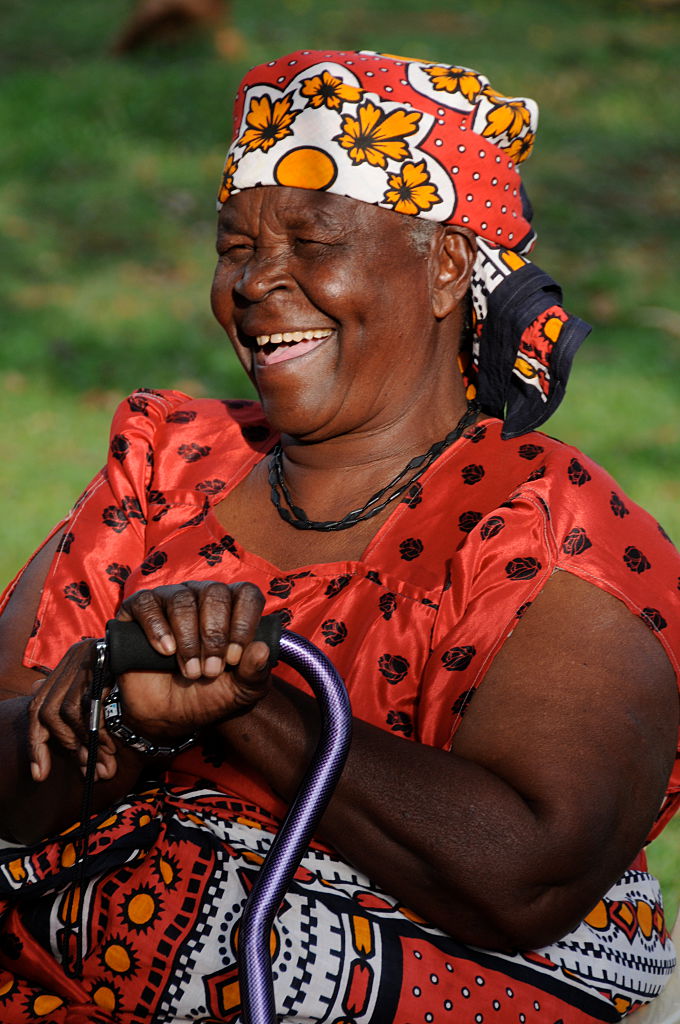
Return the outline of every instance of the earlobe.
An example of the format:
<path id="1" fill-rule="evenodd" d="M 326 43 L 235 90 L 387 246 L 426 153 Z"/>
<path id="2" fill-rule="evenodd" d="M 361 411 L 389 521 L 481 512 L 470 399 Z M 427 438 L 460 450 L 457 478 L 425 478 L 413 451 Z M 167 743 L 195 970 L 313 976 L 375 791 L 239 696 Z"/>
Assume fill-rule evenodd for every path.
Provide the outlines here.
<path id="1" fill-rule="evenodd" d="M 442 319 L 450 314 L 460 303 L 463 297 L 467 293 L 477 250 L 475 233 L 463 228 L 446 226 L 437 239 L 436 248 L 432 256 L 433 277 L 432 284 L 432 306 L 435 317 Z"/>

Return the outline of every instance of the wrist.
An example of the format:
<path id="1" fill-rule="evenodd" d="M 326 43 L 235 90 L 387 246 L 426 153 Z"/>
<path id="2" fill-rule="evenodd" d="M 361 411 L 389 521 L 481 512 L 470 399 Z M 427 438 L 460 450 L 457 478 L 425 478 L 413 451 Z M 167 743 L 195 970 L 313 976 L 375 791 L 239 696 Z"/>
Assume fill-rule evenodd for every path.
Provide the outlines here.
<path id="1" fill-rule="evenodd" d="M 103 702 L 103 712 L 104 724 L 109 734 L 128 747 L 147 757 L 173 757 L 195 744 L 198 737 L 197 732 L 187 737 L 173 737 L 161 736 L 149 737 L 133 722 L 126 718 L 122 695 L 117 681 Z"/>

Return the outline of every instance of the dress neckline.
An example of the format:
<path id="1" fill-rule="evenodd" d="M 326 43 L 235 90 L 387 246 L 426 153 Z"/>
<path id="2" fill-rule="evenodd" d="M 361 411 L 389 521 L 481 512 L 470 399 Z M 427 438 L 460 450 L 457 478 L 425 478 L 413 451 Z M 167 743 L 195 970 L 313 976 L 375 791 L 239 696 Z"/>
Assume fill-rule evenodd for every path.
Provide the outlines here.
<path id="1" fill-rule="evenodd" d="M 369 541 L 358 559 L 303 564 L 287 570 L 280 567 L 242 545 L 237 536 L 229 534 L 238 548 L 241 560 L 274 577 L 280 578 L 291 576 L 296 573 L 312 573 L 316 576 L 337 576 L 345 572 L 354 573 L 375 563 L 377 551 L 385 542 L 403 516 L 412 511 L 402 497 L 395 505 Z M 228 530 L 218 519 L 215 509 L 247 476 L 250 472 L 270 454 L 271 447 L 264 451 L 254 451 L 250 449 L 251 455 L 232 476 L 227 489 L 214 496 L 206 520 L 212 530 L 221 538 Z M 471 432 L 482 426 L 498 424 L 499 420 L 487 416 L 477 421 L 433 462 L 424 473 L 419 482 L 422 487 L 433 480 L 464 447 L 474 442 L 471 438 Z M 279 439 L 273 437 L 273 445 Z"/>

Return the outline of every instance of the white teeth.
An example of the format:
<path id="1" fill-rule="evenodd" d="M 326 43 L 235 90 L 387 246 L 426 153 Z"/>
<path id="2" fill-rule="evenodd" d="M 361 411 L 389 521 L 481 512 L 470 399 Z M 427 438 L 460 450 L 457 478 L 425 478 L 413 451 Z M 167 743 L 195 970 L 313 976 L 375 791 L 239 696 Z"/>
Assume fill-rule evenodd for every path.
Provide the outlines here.
<path id="1" fill-rule="evenodd" d="M 262 347 L 268 344 L 293 343 L 299 343 L 305 340 L 318 340 L 328 338 L 332 332 L 331 329 L 310 329 L 305 331 L 300 331 L 276 333 L 269 335 L 264 334 L 256 336 L 256 341 L 258 346 Z"/>

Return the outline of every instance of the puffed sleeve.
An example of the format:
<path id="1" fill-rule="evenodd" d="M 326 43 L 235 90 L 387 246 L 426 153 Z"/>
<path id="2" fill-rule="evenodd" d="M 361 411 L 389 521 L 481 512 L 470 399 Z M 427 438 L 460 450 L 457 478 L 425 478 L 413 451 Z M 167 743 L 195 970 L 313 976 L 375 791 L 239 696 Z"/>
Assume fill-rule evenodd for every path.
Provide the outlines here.
<path id="1" fill-rule="evenodd" d="M 24 666 L 51 670 L 71 645 L 83 638 L 103 636 L 106 621 L 115 615 L 120 603 L 123 587 L 132 567 L 140 562 L 144 554 L 147 510 L 153 497 L 154 438 L 159 427 L 177 407 L 187 401 L 187 396 L 175 391 L 158 392 L 145 390 L 134 393 L 119 406 L 113 418 L 107 463 L 87 487 L 69 514 L 49 536 L 60 533 L 59 543 L 46 577 L 33 630 L 24 653 Z"/>

